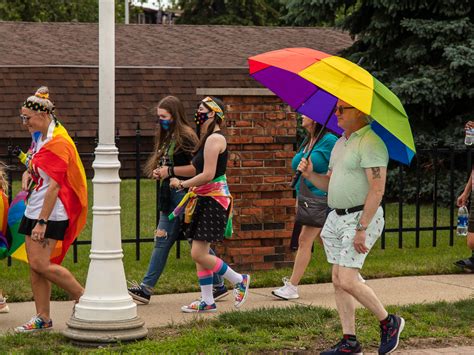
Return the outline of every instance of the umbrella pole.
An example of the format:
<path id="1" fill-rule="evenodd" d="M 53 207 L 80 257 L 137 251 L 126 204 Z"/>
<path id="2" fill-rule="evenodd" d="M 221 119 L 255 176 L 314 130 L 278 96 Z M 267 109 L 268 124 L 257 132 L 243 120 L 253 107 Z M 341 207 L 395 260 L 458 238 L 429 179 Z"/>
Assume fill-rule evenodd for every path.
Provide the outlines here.
<path id="1" fill-rule="evenodd" d="M 329 121 L 329 120 L 334 112 L 334 110 L 332 110 L 325 122 L 321 128 L 313 144 L 308 151 L 308 152 L 304 158 L 307 159 L 309 158 L 314 146 L 318 141 L 320 137 L 327 125 Z M 292 188 L 296 188 L 295 187 L 301 175 L 301 171 L 297 170 L 290 184 L 291 189 Z"/>

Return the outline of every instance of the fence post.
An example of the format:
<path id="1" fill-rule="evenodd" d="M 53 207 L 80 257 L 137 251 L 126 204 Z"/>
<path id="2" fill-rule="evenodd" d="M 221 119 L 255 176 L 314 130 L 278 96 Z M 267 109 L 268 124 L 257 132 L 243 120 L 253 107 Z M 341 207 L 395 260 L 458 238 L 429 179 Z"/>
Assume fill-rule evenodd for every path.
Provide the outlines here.
<path id="1" fill-rule="evenodd" d="M 136 246 L 136 260 L 140 260 L 140 176 L 140 142 L 141 138 L 140 133 L 140 125 L 137 121 L 136 131 L 135 148 L 135 160 L 136 192 L 136 238 L 135 242 Z"/>
<path id="2" fill-rule="evenodd" d="M 398 212 L 399 218 L 399 228 L 398 235 L 399 233 L 398 243 L 398 247 L 401 248 L 403 247 L 403 167 L 401 163 L 399 165 L 399 214 Z"/>
<path id="3" fill-rule="evenodd" d="M 12 173 L 11 169 L 7 169 L 8 185 L 9 189 L 8 190 L 8 199 L 10 205 L 12 201 L 12 190 L 13 180 Z M 7 154 L 7 158 L 8 166 L 11 167 L 13 162 L 13 156 L 12 151 L 13 153 L 12 140 L 10 136 L 8 140 Z M 11 266 L 12 264 L 12 258 L 8 255 L 7 262 L 7 266 Z"/>
<path id="4" fill-rule="evenodd" d="M 420 153 L 419 151 L 416 157 L 416 210 L 415 217 L 416 221 L 414 222 L 416 223 L 415 230 L 416 248 L 420 248 L 420 196 L 421 184 L 420 163 Z"/>
<path id="5" fill-rule="evenodd" d="M 433 233 L 432 246 L 436 248 L 437 242 L 437 210 L 438 180 L 437 157 L 438 152 L 437 151 L 438 147 L 438 143 L 436 141 L 436 143 L 433 150 L 433 161 L 434 175 L 433 198 Z"/>
<path id="6" fill-rule="evenodd" d="M 452 246 L 454 245 L 454 205 L 455 201 L 454 186 L 454 171 L 455 167 L 454 160 L 454 145 L 449 146 L 450 168 L 450 230 L 450 234 L 449 245 Z"/>
<path id="7" fill-rule="evenodd" d="M 73 262 L 76 263 L 78 262 L 78 253 L 77 242 L 77 238 L 76 238 L 73 243 Z M 77 137 L 77 130 L 74 134 L 74 138 L 73 141 L 76 148 L 77 149 L 78 142 Z"/>

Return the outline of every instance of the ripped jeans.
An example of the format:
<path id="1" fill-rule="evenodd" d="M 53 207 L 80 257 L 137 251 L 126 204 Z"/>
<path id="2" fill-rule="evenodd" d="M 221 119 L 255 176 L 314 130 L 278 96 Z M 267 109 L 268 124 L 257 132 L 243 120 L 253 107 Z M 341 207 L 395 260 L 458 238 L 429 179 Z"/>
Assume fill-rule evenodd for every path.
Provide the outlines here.
<path id="1" fill-rule="evenodd" d="M 165 267 L 170 250 L 177 239 L 179 235 L 180 225 L 181 218 L 176 218 L 171 221 L 167 217 L 178 204 L 184 196 L 184 191 L 179 191 L 172 189 L 171 192 L 171 205 L 170 211 L 164 212 L 160 212 L 160 216 L 157 231 L 158 236 L 155 236 L 154 246 L 148 268 L 141 285 L 145 292 L 148 293 L 154 288 L 160 277 Z M 213 286 L 221 286 L 225 283 L 221 275 L 215 274 L 213 276 Z M 215 255 L 213 250 L 209 249 L 210 254 Z M 163 234 L 163 236 L 158 235 Z"/>

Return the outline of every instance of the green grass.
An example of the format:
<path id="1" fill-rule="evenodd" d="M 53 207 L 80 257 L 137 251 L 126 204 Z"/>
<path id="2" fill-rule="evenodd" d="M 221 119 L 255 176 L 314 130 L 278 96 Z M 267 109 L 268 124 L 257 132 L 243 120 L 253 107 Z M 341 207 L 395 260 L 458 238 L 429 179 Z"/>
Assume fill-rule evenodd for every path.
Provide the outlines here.
<path id="1" fill-rule="evenodd" d="M 275 351 L 290 351 L 305 350 L 312 354 L 332 345 L 338 340 L 341 332 L 336 311 L 317 307 L 305 306 L 297 306 L 289 308 L 273 308 L 225 313 L 212 320 L 199 320 L 183 325 L 151 329 L 148 339 L 139 342 L 124 344 L 109 348 L 94 350 L 90 349 L 86 352 L 109 353 L 197 353 L 251 353 Z M 435 347 L 464 344 L 474 345 L 474 332 L 472 326 L 474 322 L 474 298 L 454 303 L 439 302 L 431 304 L 389 307 L 389 311 L 403 316 L 407 322 L 401 337 L 401 348 Z M 44 333 L 37 336 L 19 334 L 0 337 L 0 353 L 10 353 L 12 348 L 19 352 L 40 354 L 65 352 L 78 353 L 85 350 L 73 347 L 61 334 Z M 358 337 L 366 351 L 375 351 L 379 342 L 379 335 L 377 323 L 372 315 L 360 308 L 357 312 L 357 325 Z"/>
<path id="2" fill-rule="evenodd" d="M 367 258 L 362 273 L 367 279 L 374 278 L 413 275 L 456 273 L 460 271 L 453 265 L 453 261 L 469 255 L 466 246 L 465 238 L 456 237 L 454 246 L 449 246 L 449 232 L 438 232 L 438 247 L 432 247 L 432 232 L 422 232 L 420 249 L 415 247 L 415 233 L 407 233 L 403 235 L 403 249 L 398 249 L 398 233 L 387 233 L 386 250 L 381 250 L 379 242 Z M 181 259 L 176 259 L 176 248 L 172 249 L 166 268 L 155 290 L 157 294 L 197 291 L 198 287 L 195 274 L 195 267 L 189 255 L 189 247 L 187 242 L 181 242 Z M 27 265 L 14 260 L 12 267 L 6 267 L 6 260 L 3 259 L 0 273 L 2 282 L 0 286 L 12 301 L 32 300 Z M 122 212 L 121 217 L 122 239 L 135 238 L 135 181 L 126 179 L 121 185 L 121 200 Z M 140 230 L 142 238 L 150 238 L 155 228 L 155 191 L 153 182 L 144 180 L 141 184 L 141 213 Z M 141 261 L 135 261 L 135 244 L 123 244 L 124 254 L 124 264 L 127 280 L 141 280 L 147 268 L 152 249 L 153 243 L 141 243 Z M 312 260 L 301 283 L 330 282 L 330 265 L 325 261 L 324 250 L 317 244 Z M 65 260 L 64 265 L 71 270 L 81 283 L 85 283 L 89 261 L 89 245 L 78 246 L 78 263 L 73 264 L 73 254 L 71 249 Z M 287 276 L 292 272 L 289 268 L 273 270 L 253 272 L 253 287 L 267 287 L 280 285 L 282 276 Z M 398 226 L 398 204 L 386 205 L 387 227 L 394 228 Z M 404 206 L 404 226 L 415 226 L 414 206 Z M 432 221 L 432 206 L 423 206 L 421 212 L 421 226 L 429 226 Z M 438 208 L 438 224 L 449 225 L 449 210 L 445 208 Z M 92 215 L 89 213 L 87 225 L 79 240 L 90 240 Z M 66 299 L 66 293 L 54 287 L 52 299 Z M 89 203 L 92 204 L 92 187 L 89 185 Z M 19 188 L 15 184 L 14 191 Z"/>

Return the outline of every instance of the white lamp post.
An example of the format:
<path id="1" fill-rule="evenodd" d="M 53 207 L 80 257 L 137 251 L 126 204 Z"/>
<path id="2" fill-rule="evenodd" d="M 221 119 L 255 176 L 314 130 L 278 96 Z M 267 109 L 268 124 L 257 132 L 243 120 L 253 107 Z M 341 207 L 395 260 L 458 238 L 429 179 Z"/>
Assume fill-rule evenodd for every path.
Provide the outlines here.
<path id="1" fill-rule="evenodd" d="M 137 307 L 128 294 L 124 269 L 122 260 L 123 252 L 121 245 L 120 210 L 120 187 L 118 150 L 115 144 L 115 27 L 114 0 L 99 0 L 99 142 L 95 151 L 93 187 L 94 189 L 92 239 L 89 268 L 84 295 L 80 299 L 71 318 L 67 323 L 68 329 L 64 332 L 65 336 L 77 342 L 96 344 L 140 339 L 148 335 L 143 320 L 137 317 Z"/>

